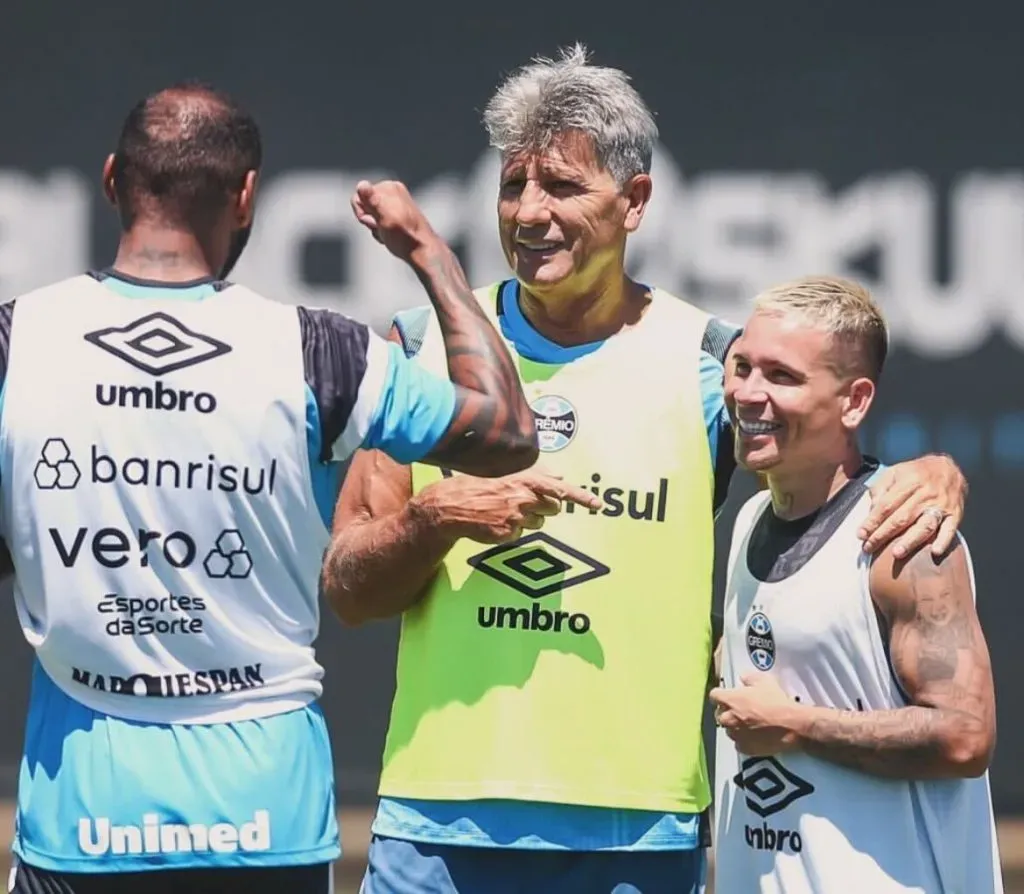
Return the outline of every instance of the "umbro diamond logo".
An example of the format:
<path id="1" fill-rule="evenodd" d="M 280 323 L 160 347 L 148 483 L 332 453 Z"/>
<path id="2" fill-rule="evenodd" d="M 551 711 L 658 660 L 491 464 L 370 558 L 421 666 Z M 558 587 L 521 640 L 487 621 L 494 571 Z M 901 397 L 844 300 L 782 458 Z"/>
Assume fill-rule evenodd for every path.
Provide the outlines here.
<path id="1" fill-rule="evenodd" d="M 743 760 L 740 772 L 733 777 L 734 784 L 744 792 L 747 807 L 762 818 L 766 818 L 783 810 L 799 799 L 813 793 L 815 789 L 813 785 L 790 771 L 773 757 L 754 757 Z"/>
<path id="2" fill-rule="evenodd" d="M 85 340 L 150 375 L 159 376 L 208 361 L 232 351 L 231 346 L 219 340 L 192 330 L 164 312 L 155 312 L 139 318 L 125 326 L 100 329 L 84 335 Z"/>
<path id="3" fill-rule="evenodd" d="M 539 599 L 608 574 L 610 569 L 600 562 L 542 532 L 537 532 L 510 543 L 496 546 L 469 558 L 468 563 L 479 571 L 532 599 Z"/>

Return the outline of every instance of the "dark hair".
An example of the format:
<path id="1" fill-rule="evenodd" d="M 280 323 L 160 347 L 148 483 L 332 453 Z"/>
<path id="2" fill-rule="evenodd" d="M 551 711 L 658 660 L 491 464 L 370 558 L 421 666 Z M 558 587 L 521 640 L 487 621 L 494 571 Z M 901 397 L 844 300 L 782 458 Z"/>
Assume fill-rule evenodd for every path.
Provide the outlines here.
<path id="1" fill-rule="evenodd" d="M 113 179 L 123 226 L 127 229 L 139 215 L 155 214 L 170 223 L 189 226 L 207 222 L 223 210 L 231 194 L 241 189 L 247 172 L 260 169 L 262 161 L 261 137 L 255 120 L 230 97 L 203 84 L 189 82 L 167 88 L 145 98 L 132 109 L 124 123 L 115 155 Z"/>

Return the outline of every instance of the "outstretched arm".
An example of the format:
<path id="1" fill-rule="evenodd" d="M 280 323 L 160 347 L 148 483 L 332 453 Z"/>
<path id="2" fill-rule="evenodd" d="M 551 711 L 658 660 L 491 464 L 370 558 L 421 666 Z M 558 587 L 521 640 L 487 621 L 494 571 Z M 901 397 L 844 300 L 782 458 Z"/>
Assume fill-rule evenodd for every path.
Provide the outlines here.
<path id="1" fill-rule="evenodd" d="M 893 667 L 911 704 L 895 710 L 859 712 L 814 708 L 798 709 L 795 727 L 797 747 L 822 758 L 875 775 L 908 779 L 980 776 L 989 765 L 996 734 L 994 688 L 988 651 L 975 608 L 966 552 L 958 540 L 947 554 L 937 559 L 923 549 L 904 562 L 894 560 L 888 551 L 875 562 L 871 573 L 873 597 L 890 626 L 889 643 Z"/>
<path id="2" fill-rule="evenodd" d="M 337 503 L 331 543 L 326 553 L 321 578 L 321 593 L 343 622 L 352 625 L 400 614 L 422 600 L 448 551 L 462 537 L 489 544 L 514 541 L 525 531 L 542 528 L 545 518 L 558 513 L 566 499 L 595 511 L 602 503 L 594 494 L 533 470 L 499 478 L 454 477 L 442 479 L 413 495 L 411 470 L 394 462 L 379 451 L 362 451 L 355 456 Z"/>
<path id="3" fill-rule="evenodd" d="M 403 613 L 422 599 L 448 551 L 463 536 L 490 544 L 516 539 L 524 528 L 539 529 L 545 516 L 557 513 L 566 498 L 595 509 L 601 505 L 598 497 L 533 470 L 505 477 L 445 477 L 414 495 L 411 467 L 400 464 L 380 450 L 362 450 L 355 453 L 336 504 L 331 542 L 325 556 L 321 576 L 321 594 L 344 623 L 354 625 Z M 397 327 L 392 327 L 390 341 L 401 343 Z"/>

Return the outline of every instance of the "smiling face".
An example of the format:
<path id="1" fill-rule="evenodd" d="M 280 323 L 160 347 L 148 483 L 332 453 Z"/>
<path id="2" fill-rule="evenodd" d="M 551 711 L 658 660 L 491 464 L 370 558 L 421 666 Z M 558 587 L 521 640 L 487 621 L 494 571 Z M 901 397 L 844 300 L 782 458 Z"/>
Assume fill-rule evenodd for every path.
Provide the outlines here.
<path id="1" fill-rule="evenodd" d="M 734 348 L 726 372 L 725 401 L 735 427 L 735 452 L 738 463 L 749 470 L 775 475 L 788 474 L 844 459 L 856 430 L 872 403 L 875 387 L 869 379 L 844 373 L 843 349 L 828 332 L 801 319 L 776 313 L 755 312 Z"/>
<path id="2" fill-rule="evenodd" d="M 622 276 L 626 237 L 638 227 L 651 192 L 650 176 L 643 174 L 635 175 L 622 187 L 596 159 L 591 141 L 583 135 L 569 133 L 555 139 L 544 151 L 511 153 L 503 158 L 498 210 L 501 243 L 505 256 L 516 277 L 531 293 L 539 296 L 584 293 L 598 285 L 608 275 Z"/>

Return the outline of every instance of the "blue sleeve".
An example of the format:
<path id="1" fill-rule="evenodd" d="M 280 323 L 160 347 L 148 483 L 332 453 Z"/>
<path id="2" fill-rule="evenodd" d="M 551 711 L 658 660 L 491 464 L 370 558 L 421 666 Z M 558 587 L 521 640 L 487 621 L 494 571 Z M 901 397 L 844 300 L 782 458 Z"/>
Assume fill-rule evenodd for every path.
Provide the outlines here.
<path id="1" fill-rule="evenodd" d="M 400 463 L 407 464 L 420 460 L 431 452 L 447 431 L 455 414 L 456 402 L 455 386 L 448 380 L 428 371 L 413 359 L 409 359 L 399 345 L 389 342 L 387 358 L 379 399 L 362 446 L 381 450 Z"/>
<path id="2" fill-rule="evenodd" d="M 724 372 L 722 364 L 714 357 L 702 350 L 700 360 L 700 379 L 704 417 L 712 457 L 717 457 L 720 443 L 732 428 L 724 399 Z"/>
<path id="3" fill-rule="evenodd" d="M 319 463 L 344 463 L 360 447 L 381 449 L 399 462 L 408 463 L 424 458 L 445 433 L 455 413 L 456 389 L 446 378 L 434 376 L 408 358 L 402 348 L 381 338 L 365 325 L 329 310 L 298 308 L 307 396 L 312 401 L 306 410 L 311 433 L 311 446 Z"/>
<path id="4" fill-rule="evenodd" d="M 708 324 L 702 341 L 699 372 L 705 422 L 714 471 L 714 507 L 716 512 L 721 509 L 728 495 L 728 490 L 736 466 L 732 425 L 724 400 L 724 363 L 729 348 L 740 333 L 740 328 L 713 317 Z"/>

